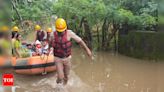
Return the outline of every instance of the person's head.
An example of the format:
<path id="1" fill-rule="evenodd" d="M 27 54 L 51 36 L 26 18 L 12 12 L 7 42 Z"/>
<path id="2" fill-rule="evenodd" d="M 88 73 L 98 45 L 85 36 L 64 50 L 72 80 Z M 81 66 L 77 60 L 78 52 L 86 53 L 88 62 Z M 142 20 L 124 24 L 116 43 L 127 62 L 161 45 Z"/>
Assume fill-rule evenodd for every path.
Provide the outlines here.
<path id="1" fill-rule="evenodd" d="M 12 38 L 16 38 L 18 34 L 18 32 L 12 32 Z"/>
<path id="2" fill-rule="evenodd" d="M 52 28 L 47 28 L 47 32 L 49 35 L 52 31 Z"/>
<path id="3" fill-rule="evenodd" d="M 1 26 L 0 29 L 0 38 L 8 38 L 9 34 L 9 27 L 7 26 Z"/>
<path id="4" fill-rule="evenodd" d="M 41 26 L 40 25 L 36 25 L 35 27 L 35 31 L 40 31 L 41 30 Z"/>
<path id="5" fill-rule="evenodd" d="M 9 31 L 9 27 L 7 26 L 1 26 L 0 29 L 1 32 L 8 32 Z"/>
<path id="6" fill-rule="evenodd" d="M 56 30 L 58 33 L 62 33 L 63 32 L 67 29 L 67 25 L 66 21 L 62 18 L 58 18 L 55 23 Z"/>
<path id="7" fill-rule="evenodd" d="M 44 46 L 48 44 L 47 40 L 45 39 L 44 38 L 42 42 L 43 46 Z"/>
<path id="8" fill-rule="evenodd" d="M 20 41 L 22 37 L 19 33 L 16 37 L 17 38 L 15 39 Z"/>
<path id="9" fill-rule="evenodd" d="M 12 29 L 13 32 L 19 32 L 19 28 L 16 26 L 15 25 Z"/>
<path id="10" fill-rule="evenodd" d="M 32 45 L 30 44 L 28 44 L 26 45 L 28 49 L 32 49 Z"/>
<path id="11" fill-rule="evenodd" d="M 41 48 L 41 42 L 37 40 L 35 43 L 36 48 Z"/>

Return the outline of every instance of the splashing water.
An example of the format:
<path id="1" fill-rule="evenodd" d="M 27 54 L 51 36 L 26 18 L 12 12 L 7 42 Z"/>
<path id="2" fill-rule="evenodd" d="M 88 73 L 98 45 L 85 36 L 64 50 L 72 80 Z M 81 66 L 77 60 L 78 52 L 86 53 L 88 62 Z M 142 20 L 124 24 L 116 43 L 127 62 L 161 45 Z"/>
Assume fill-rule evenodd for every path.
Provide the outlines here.
<path id="1" fill-rule="evenodd" d="M 57 78 L 55 73 L 50 74 L 43 76 L 32 76 L 34 77 L 29 76 L 15 75 L 16 79 L 16 85 L 18 85 L 21 87 L 15 92 L 93 92 L 91 87 L 80 80 L 80 78 L 73 72 L 75 71 L 71 71 L 70 74 L 70 78 L 67 85 L 63 86 L 63 85 L 56 84 L 56 78 Z"/>

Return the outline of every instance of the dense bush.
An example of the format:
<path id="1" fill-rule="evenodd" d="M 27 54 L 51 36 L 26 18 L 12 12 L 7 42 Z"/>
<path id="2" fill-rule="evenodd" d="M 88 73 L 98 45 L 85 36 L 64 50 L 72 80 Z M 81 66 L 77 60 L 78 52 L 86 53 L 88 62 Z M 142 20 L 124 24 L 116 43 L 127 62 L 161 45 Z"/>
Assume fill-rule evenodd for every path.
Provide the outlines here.
<path id="1" fill-rule="evenodd" d="M 155 59 L 155 60 L 160 59 L 164 59 L 164 33 L 159 33 L 150 31 L 146 32 L 143 31 L 133 32 L 134 31 L 130 32 L 126 35 L 120 35 L 119 38 L 119 51 L 121 54 L 125 54 L 125 55 L 134 57 L 138 58 Z"/>
<path id="2" fill-rule="evenodd" d="M 30 31 L 33 27 L 33 25 L 26 27 L 22 24 L 24 24 L 24 20 L 28 20 L 33 22 L 33 24 L 39 24 L 45 27 L 49 26 L 50 27 L 55 24 L 54 23 L 55 19 L 53 21 L 52 17 L 55 16 L 61 17 L 65 19 L 66 19 L 69 29 L 71 29 L 75 32 L 82 37 L 89 47 L 95 49 L 95 47 L 102 50 L 106 50 L 110 47 L 112 39 L 115 39 L 115 44 L 116 42 L 116 36 L 119 30 L 129 31 L 130 30 L 145 30 L 143 31 L 150 30 L 157 31 L 158 16 L 157 11 L 158 13 L 157 5 L 158 7 L 156 0 L 106 0 L 10 0 L 12 4 L 12 24 L 15 25 L 21 25 L 20 27 L 28 33 L 28 28 L 31 27 Z M 94 39 L 93 35 L 97 36 L 97 39 Z M 94 46 L 94 44 L 96 41 L 98 45 Z"/>

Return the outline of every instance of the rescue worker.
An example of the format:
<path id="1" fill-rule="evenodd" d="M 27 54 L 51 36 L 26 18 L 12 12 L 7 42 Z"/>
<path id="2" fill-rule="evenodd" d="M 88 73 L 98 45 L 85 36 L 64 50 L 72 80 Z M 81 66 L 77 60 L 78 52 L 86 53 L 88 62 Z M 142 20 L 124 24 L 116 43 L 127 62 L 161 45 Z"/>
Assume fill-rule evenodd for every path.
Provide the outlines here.
<path id="1" fill-rule="evenodd" d="M 47 28 L 46 39 L 49 45 L 49 47 L 53 47 L 50 45 L 52 45 L 51 42 L 51 35 L 53 35 L 52 28 Z M 49 48 L 49 49 L 50 49 L 51 48 Z"/>
<path id="2" fill-rule="evenodd" d="M 52 32 L 52 28 L 47 28 L 46 39 L 49 43 L 50 41 L 50 37 Z"/>
<path id="3" fill-rule="evenodd" d="M 40 25 L 36 25 L 35 27 L 36 35 L 35 41 L 39 40 L 37 41 L 43 41 L 44 38 L 45 40 L 45 32 L 42 30 L 41 29 Z"/>
<path id="4" fill-rule="evenodd" d="M 63 85 L 67 84 L 69 72 L 70 70 L 71 64 L 70 59 L 71 61 L 71 45 L 72 47 L 71 39 L 73 39 L 78 43 L 84 48 L 88 55 L 88 56 L 92 58 L 92 54 L 90 50 L 86 45 L 82 39 L 71 30 L 67 29 L 67 25 L 65 20 L 62 18 L 58 18 L 55 23 L 56 30 L 57 31 L 53 32 L 53 36 L 51 36 L 52 45 L 53 47 L 53 51 L 55 59 L 54 61 L 57 68 L 57 73 L 58 77 L 56 81 L 58 85 L 59 84 L 65 84 Z"/>
<path id="5" fill-rule="evenodd" d="M 20 29 L 16 26 L 15 25 L 12 29 L 12 35 L 14 36 L 19 33 Z"/>
<path id="6" fill-rule="evenodd" d="M 17 35 L 19 35 L 18 31 L 19 33 L 19 28 L 16 26 L 15 25 L 12 29 L 12 40 L 11 38 L 12 42 L 12 53 L 14 56 L 14 50 L 13 52 L 14 48 L 14 44 L 16 40 Z"/>

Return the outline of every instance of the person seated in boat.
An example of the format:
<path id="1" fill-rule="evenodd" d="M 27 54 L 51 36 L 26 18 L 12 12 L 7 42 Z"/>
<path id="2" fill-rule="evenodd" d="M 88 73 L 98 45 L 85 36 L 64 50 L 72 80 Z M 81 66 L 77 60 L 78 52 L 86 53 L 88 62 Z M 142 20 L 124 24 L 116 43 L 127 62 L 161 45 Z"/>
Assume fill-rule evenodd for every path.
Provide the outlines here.
<path id="1" fill-rule="evenodd" d="M 21 51 L 21 44 L 22 46 L 21 41 L 22 36 L 19 34 L 17 35 L 16 36 L 16 40 L 14 42 L 14 50 L 13 48 L 14 56 L 16 56 L 18 58 L 22 57 L 21 56 L 20 49 Z"/>
<path id="2" fill-rule="evenodd" d="M 27 44 L 26 46 L 29 51 L 31 57 L 34 56 L 35 56 L 36 52 L 35 54 L 35 49 L 34 49 L 32 44 Z"/>
<path id="3" fill-rule="evenodd" d="M 32 48 L 32 44 L 27 44 L 26 47 L 30 50 L 34 49 Z"/>
<path id="4" fill-rule="evenodd" d="M 15 25 L 12 29 L 12 42 L 13 44 L 16 39 L 16 37 L 19 33 L 19 28 L 16 26 Z"/>
<path id="5" fill-rule="evenodd" d="M 52 53 L 53 50 L 51 49 L 49 49 L 49 45 L 47 40 L 45 38 L 42 42 L 41 44 L 41 42 L 37 40 L 35 43 L 35 52 L 32 53 L 33 56 L 39 56 L 43 54 L 44 54 L 48 55 Z"/>
<path id="6" fill-rule="evenodd" d="M 12 54 L 14 57 L 14 44 L 16 40 L 16 38 L 19 33 L 18 32 L 19 30 L 17 26 L 16 26 L 12 28 L 12 38 L 11 36 L 12 40 L 11 38 L 12 48 Z"/>
<path id="7" fill-rule="evenodd" d="M 41 42 L 37 40 L 35 43 L 35 55 L 41 55 L 42 53 L 42 47 Z"/>
<path id="8" fill-rule="evenodd" d="M 42 54 L 48 54 L 49 52 L 49 45 L 47 39 L 44 39 L 42 43 Z"/>

